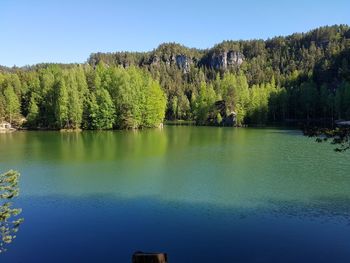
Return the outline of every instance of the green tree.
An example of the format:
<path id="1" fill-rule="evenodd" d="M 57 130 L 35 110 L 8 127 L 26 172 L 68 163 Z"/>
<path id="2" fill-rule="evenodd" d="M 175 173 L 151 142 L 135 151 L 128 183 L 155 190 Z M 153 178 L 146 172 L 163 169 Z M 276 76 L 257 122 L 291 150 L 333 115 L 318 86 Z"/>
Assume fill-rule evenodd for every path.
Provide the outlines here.
<path id="1" fill-rule="evenodd" d="M 208 85 L 204 82 L 201 82 L 199 90 L 198 95 L 196 98 L 195 106 L 195 110 L 196 122 L 201 125 L 206 123 L 208 119 L 210 110 L 213 106 L 215 102 L 216 98 L 216 95 L 212 85 Z"/>
<path id="2" fill-rule="evenodd" d="M 23 223 L 24 219 L 22 218 L 18 218 L 18 216 L 21 212 L 21 208 L 13 208 L 10 200 L 18 196 L 19 194 L 19 189 L 18 185 L 19 179 L 19 173 L 11 170 L 7 172 L 0 175 L 0 254 L 6 251 L 6 245 L 12 243 L 16 237 L 20 225 Z"/>
<path id="3" fill-rule="evenodd" d="M 301 93 L 301 105 L 302 109 L 306 116 L 307 120 L 309 120 L 311 116 L 314 116 L 318 99 L 318 92 L 315 83 L 311 82 L 303 82 L 300 87 Z"/>
<path id="4" fill-rule="evenodd" d="M 84 80 L 82 79 L 78 81 L 77 78 L 77 74 L 75 69 L 66 72 L 65 81 L 67 89 L 68 97 L 68 122 L 67 126 L 70 128 L 76 129 L 80 128 L 82 122 L 84 95 L 85 97 L 85 87 L 84 88 L 84 92 L 80 91 L 80 86 L 86 86 L 83 84 L 79 84 L 79 81 L 84 83 Z"/>
<path id="5" fill-rule="evenodd" d="M 4 97 L 2 93 L 0 91 L 0 121 L 4 120 L 6 116 L 6 102 Z"/>
<path id="6" fill-rule="evenodd" d="M 27 121 L 30 127 L 36 127 L 38 123 L 39 109 L 38 105 L 37 105 L 35 97 L 35 93 L 32 93 L 29 104 L 27 117 Z"/>
<path id="7" fill-rule="evenodd" d="M 10 121 L 8 122 L 12 123 L 12 121 L 20 115 L 20 103 L 18 98 L 14 91 L 13 87 L 9 85 L 5 88 L 4 93 L 5 103 L 6 107 L 5 110 L 6 118 Z"/>
<path id="8" fill-rule="evenodd" d="M 68 107 L 69 97 L 66 85 L 64 80 L 62 76 L 59 76 L 56 80 L 55 86 L 55 90 L 57 94 L 56 101 L 55 99 L 56 106 L 56 110 L 55 112 L 58 128 L 66 128 L 69 126 L 68 111 Z"/>
<path id="9" fill-rule="evenodd" d="M 146 95 L 145 93 L 146 98 L 144 111 L 143 126 L 148 127 L 156 127 L 163 122 L 165 115 L 166 102 L 166 98 L 165 95 L 160 86 L 156 81 L 150 80 L 150 82 L 146 90 Z"/>
<path id="10" fill-rule="evenodd" d="M 342 85 L 344 97 L 343 98 L 343 110 L 345 118 L 350 119 L 350 82 L 344 82 Z"/>
<path id="11" fill-rule="evenodd" d="M 96 91 L 96 105 L 92 107 L 95 109 L 94 116 L 92 122 L 95 126 L 92 128 L 97 129 L 112 129 L 115 121 L 115 108 L 112 100 L 107 90 L 106 90 L 102 88 Z"/>
<path id="12" fill-rule="evenodd" d="M 219 113 L 217 113 L 216 119 L 217 125 L 221 125 L 223 120 L 221 114 Z"/>
<path id="13" fill-rule="evenodd" d="M 185 119 L 185 120 L 189 119 L 191 115 L 190 110 L 190 103 L 186 95 L 182 93 L 182 94 L 179 95 L 178 98 L 177 116 L 181 119 Z"/>

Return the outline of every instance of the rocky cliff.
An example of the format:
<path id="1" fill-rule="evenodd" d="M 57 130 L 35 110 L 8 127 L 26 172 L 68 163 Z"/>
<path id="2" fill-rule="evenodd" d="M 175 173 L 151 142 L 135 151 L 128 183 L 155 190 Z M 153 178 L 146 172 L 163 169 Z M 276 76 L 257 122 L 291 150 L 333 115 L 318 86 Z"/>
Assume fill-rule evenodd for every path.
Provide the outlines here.
<path id="1" fill-rule="evenodd" d="M 185 55 L 181 54 L 172 54 L 169 56 L 164 56 L 160 57 L 157 55 L 153 55 L 148 63 L 152 66 L 158 66 L 162 63 L 163 63 L 167 66 L 168 66 L 176 65 L 185 74 L 190 72 L 190 65 L 194 63 L 193 59 Z"/>
<path id="2" fill-rule="evenodd" d="M 228 51 L 221 51 L 217 52 L 217 51 L 213 52 L 204 60 L 204 64 L 205 64 L 210 67 L 219 70 L 225 70 L 231 67 L 238 67 L 243 63 L 244 59 L 244 57 L 242 53 L 237 51 L 230 50 Z"/>
<path id="3" fill-rule="evenodd" d="M 213 126 L 231 126 L 231 127 L 236 125 L 236 113 L 228 107 L 228 106 L 225 100 L 219 100 L 221 101 L 216 101 L 210 108 L 208 114 L 208 118 L 203 122 L 205 123 L 197 123 L 199 124 L 203 124 Z"/>
<path id="4" fill-rule="evenodd" d="M 127 67 L 132 65 L 139 66 L 159 66 L 160 64 L 164 64 L 169 67 L 172 66 L 176 66 L 185 74 L 189 73 L 192 65 L 195 67 L 199 67 L 203 66 L 212 68 L 218 70 L 225 70 L 234 67 L 239 67 L 243 62 L 245 58 L 242 52 L 229 48 L 221 49 L 223 48 L 217 49 L 215 48 L 208 50 L 191 49 L 175 43 L 170 43 L 168 44 L 163 44 L 151 52 L 138 53 L 128 52 L 104 53 L 95 53 L 90 56 L 89 61 L 90 65 L 95 65 L 102 61 L 107 64 L 112 64 Z"/>
<path id="5" fill-rule="evenodd" d="M 176 58 L 176 63 L 179 68 L 182 69 L 183 73 L 189 73 L 190 71 L 190 66 L 193 62 L 191 58 L 186 57 L 188 56 L 182 55 L 177 55 Z"/>

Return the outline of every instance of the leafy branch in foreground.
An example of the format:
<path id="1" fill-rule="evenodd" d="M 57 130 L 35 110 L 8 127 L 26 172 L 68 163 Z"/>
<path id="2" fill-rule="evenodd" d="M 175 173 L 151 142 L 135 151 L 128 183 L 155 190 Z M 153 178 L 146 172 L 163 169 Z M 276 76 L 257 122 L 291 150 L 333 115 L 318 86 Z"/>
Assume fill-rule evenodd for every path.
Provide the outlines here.
<path id="1" fill-rule="evenodd" d="M 337 145 L 337 146 L 334 150 L 337 152 L 343 152 L 350 149 L 350 127 L 339 127 L 334 129 L 322 128 L 308 128 L 304 130 L 304 135 L 311 137 L 316 137 L 316 142 L 320 142 L 319 143 L 331 140 L 331 144 Z"/>
<path id="2" fill-rule="evenodd" d="M 20 175 L 18 172 L 11 170 L 3 174 L 0 174 L 0 253 L 5 252 L 6 250 L 5 246 L 10 243 L 15 239 L 20 225 L 24 220 L 23 218 L 18 218 L 18 215 L 23 211 L 18 208 L 12 208 L 12 203 L 9 201 L 13 198 L 19 195 L 19 190 L 18 183 Z"/>

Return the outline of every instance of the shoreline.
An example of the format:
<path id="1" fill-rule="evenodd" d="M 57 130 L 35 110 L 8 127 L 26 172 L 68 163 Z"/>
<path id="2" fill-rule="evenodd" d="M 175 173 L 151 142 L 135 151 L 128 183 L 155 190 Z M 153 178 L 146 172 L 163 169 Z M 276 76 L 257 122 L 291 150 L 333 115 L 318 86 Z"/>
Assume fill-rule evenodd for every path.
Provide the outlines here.
<path id="1" fill-rule="evenodd" d="M 17 132 L 56 132 L 64 134 L 65 133 L 72 134 L 76 133 L 95 132 L 110 132 L 127 131 L 131 131 L 135 132 L 149 130 L 161 130 L 164 128 L 156 127 L 151 128 L 128 129 L 103 129 L 97 130 L 89 129 L 66 129 L 68 130 L 60 129 L 29 129 L 25 128 L 19 129 L 9 132 L 0 132 L 0 134 L 12 133 Z M 183 127 L 187 127 L 192 126 L 190 127 L 213 128 L 238 129 L 283 129 L 298 130 L 302 130 L 302 127 L 300 127 L 293 125 L 272 124 L 266 125 L 254 125 L 232 126 L 225 126 L 203 125 L 184 125 L 164 124 L 164 127 L 177 127 L 175 126 Z"/>
<path id="2" fill-rule="evenodd" d="M 165 126 L 187 126 L 204 127 L 227 128 L 267 128 L 298 129 L 302 130 L 308 127 L 315 127 L 324 128 L 337 127 L 337 120 L 334 124 L 320 125 L 318 123 L 311 121 L 308 123 L 303 120 L 298 120 L 279 122 L 270 122 L 263 124 L 254 124 L 232 125 L 221 125 L 203 124 L 199 124 L 192 120 L 165 120 L 162 124 L 154 127 L 145 127 L 125 129 L 120 129 L 116 128 L 110 129 L 84 129 L 80 128 L 72 129 L 41 128 L 36 128 L 22 127 L 12 128 L 9 130 L 0 130 L 0 133 L 10 133 L 18 131 L 52 131 L 64 133 L 75 133 L 87 131 L 136 131 L 154 129 L 161 129 Z"/>

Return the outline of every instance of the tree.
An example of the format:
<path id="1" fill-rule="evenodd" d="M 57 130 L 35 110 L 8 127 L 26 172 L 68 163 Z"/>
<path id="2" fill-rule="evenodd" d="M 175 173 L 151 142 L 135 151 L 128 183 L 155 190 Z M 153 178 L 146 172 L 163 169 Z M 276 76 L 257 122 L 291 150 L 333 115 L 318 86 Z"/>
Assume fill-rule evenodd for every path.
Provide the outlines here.
<path id="1" fill-rule="evenodd" d="M 209 112 L 212 106 L 213 106 L 216 99 L 216 95 L 212 85 L 208 85 L 204 82 L 203 81 L 200 85 L 198 96 L 196 98 L 195 106 L 195 110 L 196 122 L 201 125 L 206 124 L 207 121 L 209 116 Z"/>
<path id="2" fill-rule="evenodd" d="M 175 120 L 179 119 L 178 118 L 178 98 L 177 96 L 173 96 L 171 99 L 171 107 L 172 113 L 174 117 Z"/>
<path id="3" fill-rule="evenodd" d="M 77 73 L 75 69 L 69 71 L 65 73 L 65 81 L 67 89 L 68 97 L 68 105 L 67 103 L 68 111 L 68 121 L 67 126 L 70 128 L 76 129 L 80 128 L 81 123 L 82 121 L 83 107 L 83 103 L 85 90 L 84 80 L 82 79 L 78 81 L 82 82 L 84 83 L 78 84 L 77 77 Z M 82 85 L 84 90 L 84 91 L 80 91 L 81 87 Z"/>
<path id="4" fill-rule="evenodd" d="M 40 69 L 38 73 L 40 82 L 40 96 L 41 98 L 39 106 L 40 110 L 40 126 L 44 127 L 53 128 L 57 128 L 57 124 L 56 113 L 57 112 L 56 103 L 57 91 L 55 90 L 56 82 L 56 77 L 55 75 L 57 71 L 57 67 L 49 67 L 44 69 Z"/>
<path id="5" fill-rule="evenodd" d="M 240 125 L 243 123 L 247 113 L 247 110 L 249 102 L 249 92 L 248 83 L 246 78 L 243 74 L 239 74 L 237 77 L 237 81 L 236 86 L 237 84 L 236 93 L 235 91 L 236 96 L 234 97 L 235 105 L 234 109 L 237 115 L 237 124 Z"/>
<path id="6" fill-rule="evenodd" d="M 334 150 L 337 152 L 342 152 L 346 151 L 350 149 L 350 129 L 347 125 L 343 127 L 338 127 L 334 129 L 325 128 L 313 127 L 306 127 L 304 130 L 304 135 L 311 137 L 316 137 L 316 142 L 320 142 L 318 143 L 325 142 L 331 140 L 331 143 L 337 146 Z"/>
<path id="7" fill-rule="evenodd" d="M 248 112 L 248 116 L 250 120 L 250 122 L 258 124 L 264 124 L 266 123 L 268 119 L 269 105 L 270 96 L 273 91 L 274 93 L 274 89 L 270 83 L 266 84 L 258 85 L 253 85 L 250 91 L 250 100 Z"/>
<path id="8" fill-rule="evenodd" d="M 17 96 L 14 91 L 13 87 L 9 85 L 5 88 L 4 92 L 5 104 L 6 108 L 5 109 L 5 115 L 11 124 L 13 120 L 13 119 L 19 116 L 20 114 L 20 103 Z"/>
<path id="9" fill-rule="evenodd" d="M 60 76 L 56 79 L 55 88 L 56 94 L 57 94 L 55 102 L 56 106 L 55 112 L 58 128 L 66 128 L 69 126 L 68 111 L 68 106 L 69 98 L 67 88 L 64 80 L 62 76 Z"/>
<path id="10" fill-rule="evenodd" d="M 182 93 L 178 97 L 178 101 L 177 106 L 178 104 L 177 111 L 177 117 L 181 119 L 185 119 L 185 120 L 189 119 L 191 115 L 190 110 L 190 103 L 186 95 Z"/>
<path id="11" fill-rule="evenodd" d="M 24 220 L 23 218 L 18 218 L 18 216 L 21 212 L 21 209 L 17 208 L 13 208 L 10 200 L 18 196 L 19 194 L 19 189 L 18 185 L 19 179 L 19 173 L 11 170 L 7 172 L 0 175 L 0 253 L 6 252 L 6 245 L 12 243 L 15 238 L 20 226 Z"/>
<path id="12" fill-rule="evenodd" d="M 92 112 L 91 113 L 93 129 L 112 129 L 115 121 L 115 108 L 112 100 L 107 90 L 106 90 L 102 88 L 96 91 L 96 98 L 95 100 L 95 95 L 93 95 L 91 103 Z"/>
<path id="13" fill-rule="evenodd" d="M 146 98 L 144 111 L 143 126 L 148 127 L 156 127 L 160 125 L 163 121 L 165 116 L 166 100 L 166 99 L 165 95 L 160 86 L 156 81 L 150 80 L 149 86 L 147 88 L 146 95 L 145 93 Z"/>
<path id="14" fill-rule="evenodd" d="M 294 123 L 316 121 L 323 125 L 332 125 L 334 119 L 350 119 L 350 77 L 349 73 L 350 57 L 350 28 L 346 25 L 321 27 L 302 34 L 295 34 L 285 37 L 277 37 L 266 40 L 225 41 L 207 50 L 190 49 L 178 44 L 170 43 L 163 44 L 151 52 L 124 52 L 91 54 L 87 64 L 41 64 L 20 68 L 12 68 L 0 67 L 0 118 L 9 120 L 11 114 L 11 121 L 22 114 L 28 118 L 32 127 L 53 128 L 85 128 L 100 127 L 90 115 L 99 112 L 96 99 L 100 96 L 102 101 L 109 101 L 101 88 L 108 92 L 115 109 L 113 128 L 139 128 L 150 125 L 147 111 L 152 108 L 147 96 L 156 96 L 149 92 L 153 81 L 159 84 L 166 97 L 165 119 L 176 119 L 196 120 L 198 124 L 214 124 L 217 116 L 215 102 L 224 100 L 225 112 L 220 112 L 222 118 L 234 111 L 236 115 L 237 124 L 252 123 L 265 124 L 271 122 L 295 121 Z M 13 92 L 16 96 L 18 103 L 14 102 L 9 115 L 8 100 L 16 101 Z M 106 123 L 101 127 L 110 127 L 109 116 Z M 5 99 L 5 90 L 10 86 L 14 91 L 8 91 Z"/>
<path id="15" fill-rule="evenodd" d="M 343 85 L 344 92 L 343 103 L 343 109 L 345 118 L 350 119 L 350 82 L 344 82 Z"/>
<path id="16" fill-rule="evenodd" d="M 221 114 L 219 113 L 217 113 L 216 119 L 217 125 L 221 125 L 222 123 L 222 119 L 223 121 Z"/>
<path id="17" fill-rule="evenodd" d="M 316 85 L 312 82 L 310 81 L 308 82 L 303 82 L 300 87 L 301 95 L 301 105 L 302 109 L 306 116 L 306 117 L 308 121 L 312 115 L 313 117 L 316 109 L 316 105 L 318 100 L 318 93 Z"/>
<path id="18" fill-rule="evenodd" d="M 237 125 L 241 125 L 243 123 L 246 116 L 249 102 L 249 86 L 246 78 L 241 72 L 237 75 L 230 73 L 226 73 L 222 80 L 216 79 L 216 86 L 223 100 L 225 100 L 227 106 L 229 111 L 235 111 L 237 115 L 236 119 Z"/>
<path id="19" fill-rule="evenodd" d="M 2 93 L 0 93 L 0 120 L 1 122 L 4 118 L 5 120 L 6 114 L 6 102 L 4 96 L 3 97 Z"/>
<path id="20" fill-rule="evenodd" d="M 27 121 L 30 127 L 36 127 L 38 123 L 39 109 L 39 108 L 37 105 L 35 97 L 35 93 L 32 93 L 29 104 L 28 110 Z"/>

